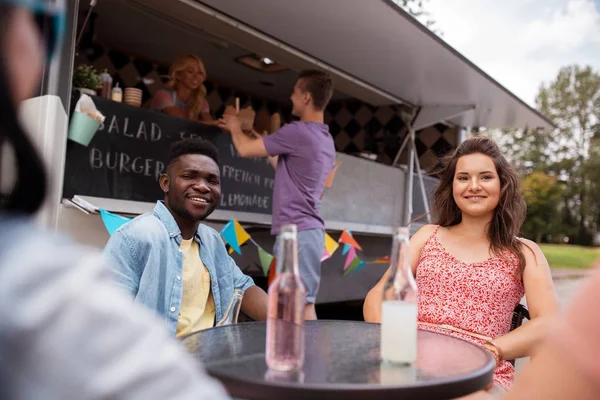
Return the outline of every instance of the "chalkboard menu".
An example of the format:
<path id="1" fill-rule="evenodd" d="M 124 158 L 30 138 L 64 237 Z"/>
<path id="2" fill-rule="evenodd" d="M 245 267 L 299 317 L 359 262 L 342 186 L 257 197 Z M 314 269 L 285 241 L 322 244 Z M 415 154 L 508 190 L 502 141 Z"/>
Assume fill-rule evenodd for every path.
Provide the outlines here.
<path id="1" fill-rule="evenodd" d="M 157 179 L 164 172 L 170 147 L 173 142 L 190 137 L 201 137 L 214 143 L 220 152 L 222 197 L 219 209 L 256 213 L 271 214 L 271 207 L 274 171 L 267 159 L 240 158 L 233 145 L 230 135 L 217 128 L 108 100 L 103 98 L 92 97 L 98 109 L 106 118 L 87 148 L 70 140 L 67 147 L 63 195 L 68 198 L 79 195 L 149 202 L 164 198 Z"/>

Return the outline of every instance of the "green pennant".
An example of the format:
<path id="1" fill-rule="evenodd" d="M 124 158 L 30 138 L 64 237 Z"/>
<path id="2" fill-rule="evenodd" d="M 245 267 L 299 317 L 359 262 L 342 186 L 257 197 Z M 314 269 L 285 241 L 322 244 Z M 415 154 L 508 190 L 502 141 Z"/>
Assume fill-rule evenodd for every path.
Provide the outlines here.
<path id="1" fill-rule="evenodd" d="M 267 252 L 259 246 L 257 246 L 258 250 L 259 257 L 262 269 L 265 276 L 269 276 L 268 275 L 269 268 L 274 257 L 274 256 Z"/>
<path id="2" fill-rule="evenodd" d="M 355 257 L 350 264 L 346 270 L 345 269 L 344 276 L 345 276 L 353 272 L 362 268 L 362 267 L 367 263 L 363 261 L 357 256 L 355 256 Z"/>

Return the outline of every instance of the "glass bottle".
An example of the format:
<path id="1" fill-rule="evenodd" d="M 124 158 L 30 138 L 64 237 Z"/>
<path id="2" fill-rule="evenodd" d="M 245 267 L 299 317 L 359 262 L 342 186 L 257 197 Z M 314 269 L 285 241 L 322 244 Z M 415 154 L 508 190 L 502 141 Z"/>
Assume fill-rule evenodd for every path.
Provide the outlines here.
<path id="1" fill-rule="evenodd" d="M 269 368 L 276 371 L 288 371 L 301 369 L 304 361 L 305 338 L 304 325 L 304 311 L 306 299 L 306 290 L 298 272 L 297 245 L 297 230 L 296 225 L 283 225 L 279 236 L 278 251 L 276 256 L 277 262 L 277 273 L 268 290 L 268 310 L 266 344 L 266 363 Z"/>
<path id="2" fill-rule="evenodd" d="M 384 287 L 382 303 L 380 348 L 382 360 L 393 364 L 411 364 L 416 360 L 417 352 L 417 286 L 411 270 L 409 255 L 409 233 L 408 228 L 397 228 L 393 236 L 390 271 L 389 277 Z"/>
<path id="3" fill-rule="evenodd" d="M 100 76 L 102 82 L 101 97 L 103 97 L 109 99 L 111 98 L 112 89 L 112 85 L 113 79 L 106 69 L 105 68 L 103 72 Z"/>
<path id="4" fill-rule="evenodd" d="M 244 291 L 238 288 L 235 288 L 231 299 L 224 315 L 220 321 L 215 326 L 222 326 L 236 324 L 238 320 L 244 294 Z"/>
<path id="5" fill-rule="evenodd" d="M 111 97 L 112 101 L 118 102 L 121 103 L 123 98 L 123 94 L 122 90 L 119 86 L 119 85 L 118 81 L 115 86 L 112 90 L 112 94 Z"/>

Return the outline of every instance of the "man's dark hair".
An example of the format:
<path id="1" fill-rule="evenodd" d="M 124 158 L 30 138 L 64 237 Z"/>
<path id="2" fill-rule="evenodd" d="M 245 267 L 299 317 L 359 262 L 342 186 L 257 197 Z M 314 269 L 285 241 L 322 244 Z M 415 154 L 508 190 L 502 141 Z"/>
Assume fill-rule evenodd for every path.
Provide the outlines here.
<path id="1" fill-rule="evenodd" d="M 167 164 L 167 167 L 171 165 L 175 160 L 181 156 L 189 154 L 198 154 L 206 156 L 212 159 L 220 166 L 219 155 L 217 148 L 209 141 L 199 138 L 190 138 L 188 139 L 181 140 L 172 144 Z"/>
<path id="2" fill-rule="evenodd" d="M 299 86 L 302 91 L 310 93 L 315 108 L 320 111 L 324 110 L 329 102 L 333 94 L 333 85 L 331 77 L 325 72 L 317 70 L 305 70 L 299 73 Z"/>

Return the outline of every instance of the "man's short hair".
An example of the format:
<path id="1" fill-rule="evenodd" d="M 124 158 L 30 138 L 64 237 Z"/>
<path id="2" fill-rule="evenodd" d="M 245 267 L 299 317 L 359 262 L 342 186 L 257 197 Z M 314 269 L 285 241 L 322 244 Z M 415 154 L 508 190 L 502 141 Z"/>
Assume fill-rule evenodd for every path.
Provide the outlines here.
<path id="1" fill-rule="evenodd" d="M 315 108 L 320 111 L 324 110 L 329 102 L 333 94 L 333 85 L 331 77 L 325 72 L 317 70 L 305 70 L 299 73 L 299 86 L 302 91 L 310 93 Z"/>
<path id="2" fill-rule="evenodd" d="M 167 167 L 171 165 L 175 160 L 181 156 L 189 154 L 198 154 L 206 156 L 214 160 L 217 165 L 220 165 L 218 149 L 210 141 L 199 138 L 191 138 L 178 141 L 172 144 L 167 164 Z"/>

